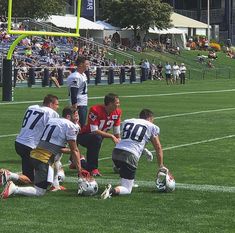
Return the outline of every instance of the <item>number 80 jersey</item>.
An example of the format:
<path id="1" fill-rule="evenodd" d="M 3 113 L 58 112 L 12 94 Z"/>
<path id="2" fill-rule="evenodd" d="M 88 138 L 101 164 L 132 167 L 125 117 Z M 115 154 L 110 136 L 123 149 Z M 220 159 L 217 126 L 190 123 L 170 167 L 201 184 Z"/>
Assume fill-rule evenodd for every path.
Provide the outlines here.
<path id="1" fill-rule="evenodd" d="M 117 144 L 115 148 L 124 150 L 130 152 L 136 156 L 139 161 L 139 159 L 142 153 L 146 143 L 148 143 L 152 137 L 158 136 L 160 133 L 160 128 L 149 121 L 142 119 L 138 119 L 132 118 L 134 119 L 128 119 L 123 122 L 121 127 L 122 129 L 122 134 L 121 141 Z"/>

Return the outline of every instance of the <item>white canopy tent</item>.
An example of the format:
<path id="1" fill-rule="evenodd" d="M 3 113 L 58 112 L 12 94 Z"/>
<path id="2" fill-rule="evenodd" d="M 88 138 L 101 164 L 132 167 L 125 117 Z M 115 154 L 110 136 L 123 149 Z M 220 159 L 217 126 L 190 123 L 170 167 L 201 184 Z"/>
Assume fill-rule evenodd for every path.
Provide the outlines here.
<path id="1" fill-rule="evenodd" d="M 113 30 L 118 31 L 122 29 L 120 27 L 116 27 L 104 21 L 96 21 L 96 23 L 104 27 L 104 30 Z"/>
<path id="2" fill-rule="evenodd" d="M 172 41 L 175 45 L 180 47 L 181 48 L 186 48 L 186 39 L 185 32 L 179 29 L 175 28 L 163 29 L 161 30 L 157 28 L 150 28 L 149 31 L 150 34 L 167 35 L 167 34 L 171 35 L 173 41 Z"/>
<path id="3" fill-rule="evenodd" d="M 103 36 L 104 26 L 101 25 L 89 20 L 82 17 L 80 17 L 79 29 L 80 35 L 84 37 L 88 37 L 88 35 L 93 38 L 97 41 L 103 41 Z M 47 24 L 48 22 L 60 28 L 66 28 L 64 29 L 74 30 L 76 29 L 77 21 L 77 17 L 75 16 L 70 15 L 62 16 L 56 15 L 52 15 L 46 20 Z"/>
<path id="4" fill-rule="evenodd" d="M 104 37 L 109 37 L 111 34 L 111 36 L 117 31 L 118 31 L 120 35 L 121 28 L 120 27 L 116 27 L 104 21 L 96 21 L 96 23 L 104 27 L 103 36 Z"/>
<path id="5" fill-rule="evenodd" d="M 58 27 L 72 29 L 76 29 L 77 21 L 77 17 L 75 16 L 71 16 L 65 15 L 67 16 L 51 15 L 47 21 L 53 24 Z M 104 26 L 101 25 L 91 21 L 82 17 L 80 17 L 80 25 L 79 25 L 81 30 L 88 30 L 86 29 L 93 30 L 104 30 Z"/>

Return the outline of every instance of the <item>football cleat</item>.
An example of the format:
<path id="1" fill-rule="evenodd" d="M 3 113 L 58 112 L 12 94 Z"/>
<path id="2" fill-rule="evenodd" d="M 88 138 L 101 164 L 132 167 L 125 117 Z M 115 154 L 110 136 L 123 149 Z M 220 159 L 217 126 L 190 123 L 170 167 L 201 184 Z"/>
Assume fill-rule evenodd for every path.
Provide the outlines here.
<path id="1" fill-rule="evenodd" d="M 0 187 L 3 186 L 4 180 L 3 182 L 3 177 L 4 169 L 0 169 Z"/>
<path id="2" fill-rule="evenodd" d="M 101 176 L 102 176 L 98 169 L 94 169 L 90 172 L 92 174 L 90 175 L 94 177 Z"/>
<path id="3" fill-rule="evenodd" d="M 2 193 L 1 194 L 1 198 L 3 199 L 7 199 L 10 195 L 14 194 L 15 191 L 17 186 L 11 181 L 9 181 L 5 187 Z"/>
<path id="4" fill-rule="evenodd" d="M 108 185 L 104 191 L 101 195 L 101 199 L 104 199 L 111 198 L 111 194 L 112 195 L 110 192 L 112 187 L 111 184 L 108 184 Z"/>
<path id="5" fill-rule="evenodd" d="M 6 184 L 10 179 L 10 172 L 8 170 L 2 169 L 0 171 L 0 186 L 5 186 Z"/>

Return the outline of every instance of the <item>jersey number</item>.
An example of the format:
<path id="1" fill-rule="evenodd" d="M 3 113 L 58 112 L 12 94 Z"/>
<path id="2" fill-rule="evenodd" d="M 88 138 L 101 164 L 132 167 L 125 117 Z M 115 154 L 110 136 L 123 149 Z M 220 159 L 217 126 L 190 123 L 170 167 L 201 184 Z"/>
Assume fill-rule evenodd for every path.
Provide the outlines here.
<path id="1" fill-rule="evenodd" d="M 82 95 L 88 94 L 87 93 L 88 91 L 87 86 L 87 82 L 84 82 L 84 86 L 82 91 Z"/>
<path id="2" fill-rule="evenodd" d="M 46 128 L 45 128 L 41 138 L 41 140 L 48 142 L 49 142 L 54 131 L 56 127 L 56 125 L 46 125 Z"/>
<path id="3" fill-rule="evenodd" d="M 122 139 L 127 139 L 129 138 L 135 141 L 140 142 L 142 141 L 145 134 L 147 130 L 147 127 L 139 124 L 134 125 L 136 124 L 132 123 L 126 123 L 124 126 L 122 135 Z"/>
<path id="4" fill-rule="evenodd" d="M 24 118 L 23 119 L 22 128 L 23 128 L 27 125 L 28 121 L 30 125 L 29 128 L 29 129 L 33 129 L 39 120 L 43 117 L 44 113 L 36 111 L 28 110 L 25 114 Z"/>
<path id="5" fill-rule="evenodd" d="M 106 132 L 107 131 L 113 127 L 114 123 L 114 121 L 112 120 L 108 120 L 107 122 L 104 120 L 100 120 L 100 122 L 99 129 Z M 106 126 L 105 127 L 105 128 L 102 127 Z"/>

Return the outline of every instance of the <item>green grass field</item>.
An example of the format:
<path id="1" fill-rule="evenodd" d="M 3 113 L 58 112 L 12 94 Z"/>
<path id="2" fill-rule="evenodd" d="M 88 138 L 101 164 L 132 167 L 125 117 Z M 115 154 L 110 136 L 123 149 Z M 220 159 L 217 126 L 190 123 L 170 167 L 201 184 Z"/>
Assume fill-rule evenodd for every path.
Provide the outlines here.
<path id="1" fill-rule="evenodd" d="M 165 82 L 149 81 L 141 84 L 101 86 L 89 86 L 89 106 L 102 102 L 104 95 L 109 92 L 115 92 L 120 96 L 123 118 L 136 117 L 142 108 L 150 108 L 155 112 L 156 118 L 155 123 L 161 128 L 161 142 L 163 146 L 165 164 L 172 172 L 176 180 L 176 192 L 159 194 L 155 191 L 156 159 L 151 163 L 147 162 L 145 158 L 141 159 L 137 173 L 136 182 L 140 186 L 133 189 L 131 196 L 116 197 L 106 200 L 99 199 L 99 195 L 92 197 L 77 197 L 76 172 L 70 170 L 65 166 L 67 180 L 64 184 L 69 190 L 65 192 L 49 193 L 40 198 L 29 198 L 16 196 L 5 200 L 0 200 L 0 232 L 86 232 L 109 233 L 132 232 L 136 233 L 151 232 L 208 232 L 225 232 L 230 233 L 235 231 L 235 183 L 234 174 L 235 164 L 234 160 L 235 132 L 235 108 L 234 104 L 235 94 L 235 80 L 231 79 L 196 80 L 191 79 L 184 85 L 166 86 Z M 49 93 L 57 94 L 60 99 L 60 111 L 67 103 L 67 89 L 65 87 L 60 89 L 52 88 L 15 88 L 15 101 L 8 103 L 0 102 L 0 166 L 15 171 L 20 171 L 20 160 L 14 150 L 14 144 L 15 136 L 19 131 L 24 111 L 27 106 L 34 103 L 39 103 L 43 96 Z M 100 194 L 107 183 L 117 184 L 119 180 L 118 176 L 112 172 L 111 152 L 114 144 L 109 140 L 105 140 L 101 150 L 99 167 L 104 177 L 97 178 Z M 68 158 L 64 155 L 63 162 L 67 165 Z M 148 149 L 153 150 L 150 144 Z"/>

